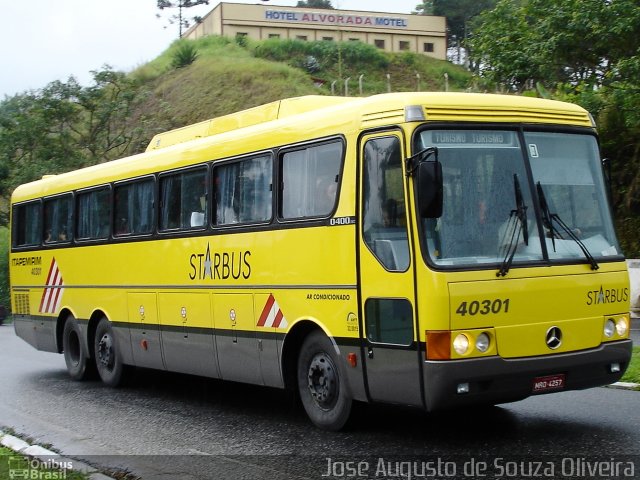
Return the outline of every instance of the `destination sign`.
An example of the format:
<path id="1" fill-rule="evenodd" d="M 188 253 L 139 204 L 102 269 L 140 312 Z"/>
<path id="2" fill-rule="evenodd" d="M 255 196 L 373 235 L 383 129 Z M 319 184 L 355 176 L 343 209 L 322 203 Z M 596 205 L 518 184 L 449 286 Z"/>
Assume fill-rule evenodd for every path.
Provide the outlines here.
<path id="1" fill-rule="evenodd" d="M 514 147 L 518 146 L 517 138 L 515 132 L 505 131 L 462 130 L 439 130 L 435 131 L 426 131 L 421 134 L 424 146 L 453 147 L 466 148 L 473 147 L 498 148 Z"/>

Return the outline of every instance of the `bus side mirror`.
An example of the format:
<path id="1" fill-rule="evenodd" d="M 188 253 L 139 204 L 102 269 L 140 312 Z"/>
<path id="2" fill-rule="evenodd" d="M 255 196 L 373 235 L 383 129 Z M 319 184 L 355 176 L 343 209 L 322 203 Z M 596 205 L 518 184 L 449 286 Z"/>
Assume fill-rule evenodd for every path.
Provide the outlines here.
<path id="1" fill-rule="evenodd" d="M 423 218 L 438 218 L 442 216 L 443 204 L 443 184 L 442 167 L 440 161 L 429 161 L 421 162 L 418 166 L 417 173 L 415 179 L 415 186 L 417 199 L 418 211 L 419 216 Z"/>

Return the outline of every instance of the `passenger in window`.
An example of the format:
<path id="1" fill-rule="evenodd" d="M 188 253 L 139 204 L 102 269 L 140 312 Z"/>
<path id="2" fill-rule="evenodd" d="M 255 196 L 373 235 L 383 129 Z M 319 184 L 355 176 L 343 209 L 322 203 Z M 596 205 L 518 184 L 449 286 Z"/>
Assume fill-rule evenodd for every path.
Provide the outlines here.
<path id="1" fill-rule="evenodd" d="M 47 229 L 47 230 L 45 234 L 44 242 L 47 243 L 48 243 L 52 242 L 52 233 L 51 229 Z"/>
<path id="2" fill-rule="evenodd" d="M 121 235 L 129 233 L 128 230 L 128 224 L 127 219 L 123 217 L 117 220 L 115 230 L 116 235 Z"/>
<path id="3" fill-rule="evenodd" d="M 335 203 L 337 188 L 337 184 L 332 177 L 322 177 L 317 180 L 316 185 L 316 214 L 328 214 L 332 210 Z"/>

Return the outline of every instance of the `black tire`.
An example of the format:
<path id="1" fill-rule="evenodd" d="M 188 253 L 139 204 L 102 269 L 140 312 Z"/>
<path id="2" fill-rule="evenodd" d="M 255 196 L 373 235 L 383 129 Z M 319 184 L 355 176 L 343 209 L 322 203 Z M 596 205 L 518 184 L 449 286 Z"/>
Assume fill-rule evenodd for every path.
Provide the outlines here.
<path id="1" fill-rule="evenodd" d="M 94 345 L 95 361 L 98 373 L 102 382 L 111 387 L 116 387 L 122 384 L 125 378 L 126 368 L 122 361 L 122 357 L 119 350 L 119 346 L 116 340 L 111 323 L 106 318 L 102 318 L 98 324 L 94 341 Z"/>
<path id="2" fill-rule="evenodd" d="M 339 360 L 335 352 L 333 345 L 324 333 L 316 331 L 308 336 L 303 343 L 298 359 L 297 374 L 299 395 L 306 412 L 311 421 L 319 428 L 331 431 L 338 431 L 344 426 L 348 419 L 351 411 L 352 401 L 347 389 L 345 380 L 339 369 Z"/>
<path id="3" fill-rule="evenodd" d="M 77 321 L 73 316 L 69 316 L 66 320 L 63 328 L 62 339 L 63 354 L 68 372 L 72 379 L 80 381 L 91 378 L 95 371 L 93 364 L 86 349 L 85 344 L 82 340 L 82 334 Z"/>

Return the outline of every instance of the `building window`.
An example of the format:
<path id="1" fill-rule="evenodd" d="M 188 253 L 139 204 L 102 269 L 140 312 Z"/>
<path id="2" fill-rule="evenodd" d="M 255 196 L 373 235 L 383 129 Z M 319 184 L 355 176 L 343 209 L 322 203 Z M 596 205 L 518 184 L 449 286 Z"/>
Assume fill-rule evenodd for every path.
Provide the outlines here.
<path id="1" fill-rule="evenodd" d="M 269 34 L 268 37 L 270 39 L 278 39 L 280 38 L 280 34 Z"/>
<path id="2" fill-rule="evenodd" d="M 335 39 L 332 37 L 322 37 L 322 41 L 332 41 Z"/>
<path id="3" fill-rule="evenodd" d="M 305 35 L 297 35 L 296 38 L 297 40 L 302 41 L 307 41 L 308 39 L 309 38 Z"/>
<path id="4" fill-rule="evenodd" d="M 358 38 L 349 38 L 349 41 L 352 42 L 357 42 L 361 40 Z"/>
<path id="5" fill-rule="evenodd" d="M 385 40 L 377 39 L 374 40 L 374 44 L 377 48 L 381 49 L 385 49 Z"/>
<path id="6" fill-rule="evenodd" d="M 426 53 L 433 53 L 434 51 L 434 43 L 429 42 L 425 42 L 423 46 L 423 51 Z"/>
<path id="7" fill-rule="evenodd" d="M 236 39 L 240 38 L 244 38 L 248 37 L 248 33 L 246 32 L 240 32 L 236 33 Z"/>
<path id="8" fill-rule="evenodd" d="M 410 50 L 410 42 L 408 41 L 400 41 L 399 44 L 399 49 L 402 51 L 406 51 Z"/>

